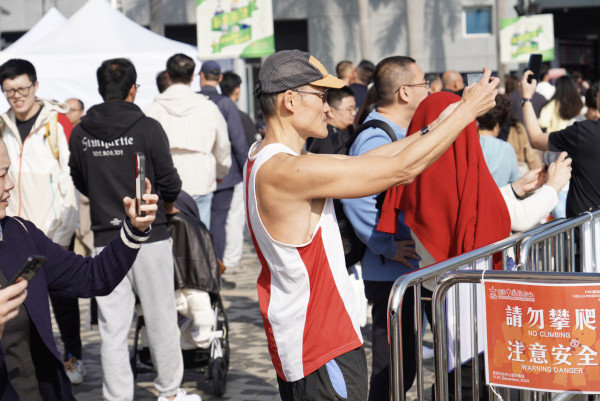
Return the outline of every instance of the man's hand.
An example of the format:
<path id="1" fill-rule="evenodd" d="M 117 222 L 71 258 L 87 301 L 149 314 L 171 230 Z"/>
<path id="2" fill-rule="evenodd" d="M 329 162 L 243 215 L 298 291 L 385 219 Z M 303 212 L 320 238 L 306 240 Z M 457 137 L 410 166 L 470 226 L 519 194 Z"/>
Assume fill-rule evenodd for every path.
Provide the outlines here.
<path id="1" fill-rule="evenodd" d="M 5 323 L 16 316 L 17 316 L 19 306 L 23 303 L 26 298 L 27 294 L 26 288 L 28 284 L 27 280 L 20 279 L 16 283 L 5 288 L 0 289 L 0 339 L 1 339 L 4 326 Z"/>
<path id="2" fill-rule="evenodd" d="M 546 179 L 545 173 L 542 166 L 536 169 L 530 170 L 521 177 L 516 181 L 511 184 L 513 190 L 518 197 L 523 197 L 528 193 L 534 191 L 539 188 L 545 183 Z"/>
<path id="3" fill-rule="evenodd" d="M 557 160 L 549 166 L 547 174 L 548 176 L 547 184 L 553 188 L 558 192 L 567 184 L 571 177 L 571 167 L 572 159 L 567 157 L 567 153 L 562 151 Z"/>
<path id="4" fill-rule="evenodd" d="M 141 210 L 146 212 L 146 217 L 137 216 L 136 209 L 136 200 L 129 197 L 123 198 L 123 202 L 127 216 L 128 216 L 133 226 L 140 231 L 145 232 L 150 227 L 151 223 L 155 220 L 157 208 L 158 195 L 150 193 L 151 189 L 151 184 L 147 177 L 145 180 L 146 184 L 146 191 L 142 198 L 146 203 L 145 205 L 141 205 Z"/>
<path id="5" fill-rule="evenodd" d="M 474 83 L 464 88 L 462 102 L 464 105 L 468 105 L 474 114 L 473 119 L 484 114 L 495 106 L 495 98 L 498 92 L 497 88 L 500 82 L 498 77 L 491 78 L 491 70 L 487 68 L 483 68 L 483 77 L 478 83 Z"/>
<path id="6" fill-rule="evenodd" d="M 527 82 L 527 78 L 531 75 L 533 75 L 533 71 L 528 70 L 524 72 L 519 88 L 522 98 L 531 99 L 535 93 L 537 82 L 534 78 L 530 83 Z"/>
<path id="7" fill-rule="evenodd" d="M 407 259 L 407 258 L 415 260 L 418 260 L 418 255 L 414 247 L 414 241 L 410 240 L 404 240 L 400 241 L 395 241 L 397 247 L 395 255 L 390 259 L 399 262 L 410 268 L 414 268 Z"/>

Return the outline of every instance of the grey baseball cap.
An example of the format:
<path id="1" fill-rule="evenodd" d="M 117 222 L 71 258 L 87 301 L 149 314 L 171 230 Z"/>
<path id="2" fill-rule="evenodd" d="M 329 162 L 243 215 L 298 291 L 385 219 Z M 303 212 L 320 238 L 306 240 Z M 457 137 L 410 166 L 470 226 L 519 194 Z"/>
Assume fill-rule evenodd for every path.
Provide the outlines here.
<path id="1" fill-rule="evenodd" d="M 308 53 L 297 50 L 284 50 L 276 53 L 268 57 L 262 65 L 258 77 L 254 92 L 255 96 L 259 97 L 264 94 L 270 94 L 283 92 L 289 89 L 293 89 L 305 85 L 310 84 L 321 87 L 338 89 L 345 86 L 345 82 L 329 74 L 321 63 L 315 58 Z"/>

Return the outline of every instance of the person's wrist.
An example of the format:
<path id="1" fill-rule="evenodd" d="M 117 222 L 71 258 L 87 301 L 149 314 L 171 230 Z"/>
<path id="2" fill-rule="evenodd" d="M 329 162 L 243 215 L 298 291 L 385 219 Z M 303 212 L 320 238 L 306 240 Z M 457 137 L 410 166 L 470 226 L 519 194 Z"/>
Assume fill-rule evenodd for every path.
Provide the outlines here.
<path id="1" fill-rule="evenodd" d="M 523 107 L 526 103 L 531 102 L 532 102 L 532 100 L 531 96 L 527 96 L 523 95 L 521 99 L 521 107 Z"/>
<path id="2" fill-rule="evenodd" d="M 520 200 L 521 199 L 523 198 L 524 192 L 520 186 L 515 186 L 515 183 L 511 183 L 510 186 L 512 191 L 516 198 Z"/>

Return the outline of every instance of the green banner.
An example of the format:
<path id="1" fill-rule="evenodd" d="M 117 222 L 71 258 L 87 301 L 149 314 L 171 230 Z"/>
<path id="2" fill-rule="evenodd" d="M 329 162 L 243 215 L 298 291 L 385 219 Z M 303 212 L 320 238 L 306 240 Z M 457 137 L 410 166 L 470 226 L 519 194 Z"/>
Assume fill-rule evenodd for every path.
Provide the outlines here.
<path id="1" fill-rule="evenodd" d="M 274 36 L 270 36 L 251 43 L 244 49 L 240 55 L 240 58 L 257 58 L 267 56 L 272 54 L 275 52 L 274 41 Z"/>
<path id="2" fill-rule="evenodd" d="M 541 26 L 536 29 L 537 30 L 527 32 L 522 34 L 514 34 L 511 38 L 511 45 L 517 47 L 511 52 L 511 56 L 513 59 L 525 54 L 538 53 L 540 48 L 539 45 L 539 41 L 536 39 L 544 32 Z"/>
<path id="3" fill-rule="evenodd" d="M 213 44 L 213 53 L 220 53 L 222 49 L 227 46 L 236 45 L 241 44 L 250 40 L 251 40 L 251 27 L 246 27 L 234 32 L 224 33 L 220 38 L 218 43 Z"/>
<path id="4" fill-rule="evenodd" d="M 204 1 L 206 0 L 196 0 L 196 6 L 198 6 Z"/>
<path id="5" fill-rule="evenodd" d="M 251 17 L 252 12 L 257 10 L 255 2 L 250 2 L 247 6 L 225 13 L 223 13 L 216 15 L 212 18 L 212 31 L 221 31 L 225 27 L 230 27 L 238 23 L 242 20 Z"/>

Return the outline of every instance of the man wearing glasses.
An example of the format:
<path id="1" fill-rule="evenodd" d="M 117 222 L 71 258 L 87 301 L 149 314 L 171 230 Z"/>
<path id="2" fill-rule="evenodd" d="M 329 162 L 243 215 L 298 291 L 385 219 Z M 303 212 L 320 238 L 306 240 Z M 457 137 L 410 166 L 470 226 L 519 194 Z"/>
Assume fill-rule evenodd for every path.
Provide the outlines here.
<path id="1" fill-rule="evenodd" d="M 377 203 L 378 194 L 355 199 L 342 199 L 345 212 L 360 240 L 368 246 L 361 262 L 366 298 L 373 303 L 372 314 L 372 344 L 373 354 L 370 384 L 369 401 L 389 399 L 389 353 L 387 329 L 387 308 L 389 295 L 394 282 L 398 277 L 419 267 L 419 261 L 409 229 L 404 222 L 403 212 L 399 212 L 398 234 L 394 235 L 380 232 L 376 230 L 379 218 Z M 387 124 L 393 131 L 397 139 L 404 138 L 411 119 L 418 105 L 429 94 L 429 82 L 425 80 L 424 73 L 412 58 L 400 56 L 384 58 L 376 67 L 374 82 L 378 106 L 364 121 L 379 120 Z M 404 345 L 403 359 L 405 376 L 404 381 L 405 390 L 409 389 L 414 379 L 415 371 L 414 335 L 411 328 L 414 321 L 413 302 L 413 295 L 410 291 L 406 293 L 403 305 L 402 317 L 403 336 Z M 350 156 L 358 156 L 391 142 L 390 137 L 381 128 L 368 128 L 359 135 L 350 149 Z"/>
<path id="2" fill-rule="evenodd" d="M 308 138 L 306 145 L 306 150 L 312 153 L 331 154 L 340 153 L 345 148 L 345 144 L 350 138 L 355 130 L 353 126 L 357 111 L 354 90 L 347 85 L 339 89 L 329 89 L 327 95 L 327 101 L 330 110 L 326 113 L 328 134 L 326 138 L 321 139 L 315 138 Z"/>
<path id="3" fill-rule="evenodd" d="M 450 106 L 427 135 L 413 135 L 356 157 L 340 155 L 303 154 L 302 150 L 308 137 L 323 138 L 327 135 L 326 113 L 331 109 L 326 100 L 328 88 L 340 89 L 345 82 L 328 74 L 320 62 L 307 53 L 296 50 L 285 50 L 269 56 L 261 66 L 255 92 L 267 126 L 265 139 L 252 145 L 244 171 L 244 186 L 248 225 L 262 268 L 257 284 L 260 308 L 282 400 L 364 400 L 367 395 L 367 367 L 358 320 L 356 303 L 346 268 L 343 247 L 331 198 L 353 198 L 369 196 L 395 186 L 409 183 L 447 149 L 464 127 L 493 106 L 499 80 L 495 78 L 490 82 L 491 71 L 486 69 L 481 82 L 468 88 L 460 101 Z M 420 99 L 427 94 L 427 87 L 404 85 L 422 84 L 423 74 L 413 62 L 407 64 L 408 74 L 394 73 L 390 84 L 403 85 L 401 94 L 396 94 L 397 85 L 387 87 L 387 97 L 403 96 L 402 103 L 419 103 L 404 92 L 421 90 Z M 385 114 L 390 109 L 380 108 Z"/>
<path id="4" fill-rule="evenodd" d="M 0 134 L 6 143 L 11 164 L 9 174 L 16 186 L 11 192 L 11 201 L 6 209 L 8 216 L 20 216 L 32 222 L 48 236 L 51 240 L 68 250 L 77 225 L 78 213 L 75 192 L 68 165 L 69 153 L 66 134 L 71 132 L 72 125 L 65 114 L 69 109 L 68 105 L 35 97 L 38 87 L 37 74 L 34 65 L 25 59 L 10 59 L 0 67 L 0 78 L 1 88 L 11 108 L 0 117 Z M 49 295 L 64 345 L 64 359 L 68 376 L 73 384 L 81 384 L 85 373 L 82 362 L 82 348 L 80 334 L 80 321 L 78 299 Z"/>

